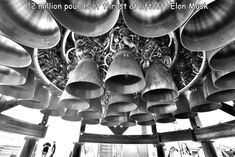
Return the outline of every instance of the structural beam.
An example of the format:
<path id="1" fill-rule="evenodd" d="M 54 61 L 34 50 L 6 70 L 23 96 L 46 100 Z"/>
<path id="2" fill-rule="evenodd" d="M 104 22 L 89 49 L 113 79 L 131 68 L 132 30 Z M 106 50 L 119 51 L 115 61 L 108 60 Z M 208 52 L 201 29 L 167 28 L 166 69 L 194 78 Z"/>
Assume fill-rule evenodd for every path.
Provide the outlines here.
<path id="1" fill-rule="evenodd" d="M 205 156 L 206 157 L 217 157 L 216 151 L 213 145 L 212 141 L 201 141 L 201 143 Z M 197 116 L 193 118 L 190 118 L 190 121 L 193 128 L 198 129 L 196 128 L 201 128 L 202 126 L 202 124 L 199 117 Z"/>
<path id="2" fill-rule="evenodd" d="M 22 121 L 6 116 L 2 114 L 0 114 L 0 130 L 9 132 L 21 134 L 29 136 L 32 136 L 38 138 L 44 138 L 47 130 L 47 127 L 43 126 L 44 125 L 39 125 L 33 124 L 26 122 Z"/>
<path id="3" fill-rule="evenodd" d="M 25 139 L 25 143 L 21 152 L 20 157 L 32 157 L 32 155 L 34 151 L 36 145 L 37 139 L 31 138 L 26 137 Z"/>
<path id="4" fill-rule="evenodd" d="M 223 123 L 216 125 L 211 126 L 202 128 L 196 128 L 192 130 L 191 129 L 187 130 L 174 131 L 172 132 L 159 133 L 159 138 L 160 142 L 184 141 L 188 140 L 195 141 L 208 141 L 212 139 L 231 137 L 235 136 L 235 121 L 231 121 L 229 122 Z M 158 139 L 157 136 L 149 135 L 107 135 L 89 134 L 85 133 L 81 135 L 80 136 L 79 142 L 103 143 L 122 144 L 154 144 L 158 143 Z"/>
<path id="5" fill-rule="evenodd" d="M 231 137 L 235 136 L 235 121 L 231 121 L 229 122 L 223 123 L 216 125 L 202 128 L 196 129 L 195 128 L 195 132 L 196 140 L 201 141 L 207 141 L 213 139 L 222 138 Z"/>
<path id="6" fill-rule="evenodd" d="M 206 157 L 217 157 L 217 154 L 212 142 L 213 141 L 203 141 L 201 142 L 202 146 L 205 156 Z"/>
<path id="7" fill-rule="evenodd" d="M 159 133 L 159 138 L 161 143 L 164 142 L 162 143 L 166 142 L 181 141 L 185 141 L 189 140 L 193 141 L 195 140 L 194 135 L 194 134 L 193 130 L 190 129 L 188 130 L 173 131 L 171 132 Z"/>
<path id="8" fill-rule="evenodd" d="M 133 135 L 129 136 L 125 135 L 105 135 L 91 134 L 85 133 L 81 135 L 80 136 L 79 142 L 97 143 L 101 143 L 118 144 L 152 144 L 157 143 L 157 138 L 155 138 L 151 135 Z"/>
<path id="9" fill-rule="evenodd" d="M 225 103 L 221 103 L 222 107 L 219 109 L 233 116 L 235 116 L 235 108 L 234 107 L 229 105 Z"/>
<path id="10" fill-rule="evenodd" d="M 82 144 L 80 143 L 74 143 L 74 146 L 71 157 L 80 157 L 81 156 Z"/>

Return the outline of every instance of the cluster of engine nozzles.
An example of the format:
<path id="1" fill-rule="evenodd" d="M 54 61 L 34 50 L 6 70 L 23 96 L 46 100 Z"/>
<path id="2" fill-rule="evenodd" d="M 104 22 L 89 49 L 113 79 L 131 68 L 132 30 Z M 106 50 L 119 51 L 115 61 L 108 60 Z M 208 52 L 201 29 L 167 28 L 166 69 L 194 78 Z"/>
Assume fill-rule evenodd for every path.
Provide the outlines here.
<path id="1" fill-rule="evenodd" d="M 79 114 L 83 119 L 102 119 L 101 124 L 106 125 L 122 125 L 126 126 L 129 125 L 134 126 L 135 121 L 143 123 L 144 122 L 155 121 L 153 114 L 169 113 L 176 109 L 174 101 L 178 96 L 178 91 L 176 86 L 170 75 L 161 63 L 156 63 L 152 65 L 146 70 L 145 77 L 141 68 L 131 53 L 127 50 L 119 50 L 117 53 L 109 67 L 104 82 L 101 78 L 97 65 L 93 59 L 89 58 L 84 58 L 79 61 L 75 69 L 71 72 L 63 96 L 65 92 L 84 101 L 97 101 L 87 109 L 80 111 Z M 109 91 L 107 103 L 103 104 L 103 113 L 102 111 L 100 102 L 98 103 L 99 99 L 103 95 L 105 90 Z M 68 98 L 62 96 L 60 101 L 62 101 Z M 149 109 L 152 108 L 159 108 L 159 112 L 157 109 Z M 141 93 L 137 97 L 137 93 Z M 155 102 L 157 103 L 150 103 Z"/>
<path id="2" fill-rule="evenodd" d="M 67 1 L 66 3 L 62 0 L 48 0 L 36 3 L 31 0 L 1 0 L 0 5 L 0 31 L 13 40 L 29 47 L 36 48 L 45 49 L 53 47 L 59 42 L 61 34 L 59 27 L 59 23 L 66 28 L 81 35 L 92 37 L 102 35 L 111 30 L 118 20 L 119 16 L 121 15 L 129 29 L 140 36 L 149 37 L 160 37 L 178 29 L 180 32 L 180 39 L 182 43 L 187 49 L 197 51 L 206 51 L 218 48 L 227 44 L 234 40 L 235 36 L 235 28 L 234 15 L 235 2 L 231 0 L 216 0 L 206 5 L 203 1 L 193 0 L 160 0 L 156 1 L 152 0 L 96 0 L 92 1 L 80 0 Z M 184 9 L 177 9 L 176 6 L 184 6 Z M 69 9 L 65 9 L 67 6 L 77 6 Z M 83 6 L 88 6 L 87 9 L 80 8 Z M 56 9 L 52 6 L 62 7 Z M 200 6 L 205 7 L 202 10 Z"/>
<path id="3" fill-rule="evenodd" d="M 172 121 L 176 118 L 187 118 L 194 116 L 196 112 L 204 112 L 221 108 L 219 102 L 234 100 L 235 84 L 235 45 L 234 41 L 235 37 L 235 0 L 215 0 L 208 5 L 208 9 L 195 10 L 190 8 L 180 10 L 169 9 L 169 4 L 158 10 L 149 10 L 138 8 L 130 9 L 130 6 L 136 5 L 140 6 L 144 3 L 170 3 L 170 0 L 165 1 L 139 0 L 134 1 L 128 0 L 115 0 L 89 1 L 90 5 L 99 3 L 103 4 L 108 2 L 112 5 L 128 4 L 126 9 L 114 9 L 110 8 L 93 10 L 71 9 L 65 11 L 58 9 L 48 9 L 41 9 L 30 0 L 0 0 L 0 93 L 19 99 L 18 103 L 24 106 L 41 110 L 43 114 L 54 116 L 63 116 L 64 119 L 74 121 L 80 120 L 88 124 L 98 124 L 101 119 L 101 124 L 131 126 L 137 122 L 140 125 L 149 125 L 156 122 L 165 122 Z M 159 37 L 179 28 L 181 42 L 184 47 L 193 51 L 206 51 L 208 62 L 211 70 L 200 83 L 194 86 L 188 91 L 180 95 L 170 75 L 164 67 L 159 64 L 152 64 L 144 73 L 130 53 L 122 49 L 115 57 L 108 70 L 105 80 L 101 80 L 95 61 L 89 58 L 85 58 L 79 61 L 78 65 L 70 75 L 66 88 L 62 95 L 49 91 L 47 86 L 34 73 L 35 69 L 32 59 L 32 50 L 26 47 L 45 49 L 53 47 L 59 43 L 61 35 L 58 23 L 78 34 L 86 36 L 98 36 L 108 32 L 117 22 L 120 12 L 129 29 L 140 36 L 149 37 Z M 100 102 L 100 98 L 104 93 L 104 87 L 111 92 L 106 106 Z M 197 0 L 174 0 L 180 5 L 189 5 Z M 64 0 L 46 0 L 56 5 L 64 4 Z M 74 3 L 79 4 L 86 3 L 85 0 L 67 1 L 68 5 Z M 137 98 L 135 93 L 140 93 Z"/>

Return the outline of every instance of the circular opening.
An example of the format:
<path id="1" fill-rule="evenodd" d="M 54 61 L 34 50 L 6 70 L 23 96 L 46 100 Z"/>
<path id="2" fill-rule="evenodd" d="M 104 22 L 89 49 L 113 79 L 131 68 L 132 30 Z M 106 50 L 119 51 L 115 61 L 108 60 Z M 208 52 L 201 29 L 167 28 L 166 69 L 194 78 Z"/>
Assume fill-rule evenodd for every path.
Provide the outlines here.
<path id="1" fill-rule="evenodd" d="M 107 81 L 108 85 L 111 81 L 113 83 L 111 84 L 116 84 L 117 86 L 130 85 L 134 84 L 142 80 L 141 79 L 141 78 L 136 76 L 130 75 L 116 75 L 118 76 L 114 76 L 108 79 Z"/>
<path id="2" fill-rule="evenodd" d="M 191 110 L 194 112 L 207 112 L 216 110 L 221 108 L 223 106 L 221 104 L 217 103 L 205 103 L 207 104 L 202 104 L 194 107 L 193 106 Z"/>
<path id="3" fill-rule="evenodd" d="M 146 126 L 150 125 L 154 125 L 155 123 L 155 121 L 153 120 L 149 120 L 151 121 L 138 122 L 138 125 Z"/>
<path id="4" fill-rule="evenodd" d="M 66 90 L 69 94 L 76 96 L 79 98 L 84 99 L 91 99 L 99 97 L 103 94 L 104 90 L 104 89 L 97 85 L 92 83 L 84 82 L 83 81 L 80 85 L 80 81 L 79 83 L 72 83 L 67 85 Z"/>
<path id="5" fill-rule="evenodd" d="M 71 90 L 74 90 L 85 91 L 95 90 L 101 87 L 96 84 L 88 82 L 75 82 L 77 83 L 72 83 L 68 85 L 68 88 L 71 88 Z"/>
<path id="6" fill-rule="evenodd" d="M 178 94 L 179 93 L 171 89 L 155 89 L 157 90 L 152 90 L 147 92 L 142 95 L 144 96 L 142 96 L 144 100 L 154 102 L 168 102 L 173 100 L 177 98 Z"/>
<path id="7" fill-rule="evenodd" d="M 175 118 L 180 119 L 186 119 L 194 117 L 198 114 L 197 113 L 191 112 L 192 113 L 186 112 L 188 113 L 179 113 L 174 115 Z"/>
<path id="8" fill-rule="evenodd" d="M 130 116 L 131 119 L 134 120 L 139 121 L 137 122 L 149 121 L 153 119 L 153 116 L 151 114 L 143 113 L 138 113 L 140 114 L 135 114 Z"/>
<path id="9" fill-rule="evenodd" d="M 231 72 L 219 78 L 215 81 L 215 86 L 223 89 L 234 88 L 235 86 L 235 71 L 233 72 Z"/>
<path id="10" fill-rule="evenodd" d="M 162 119 L 158 119 L 157 122 L 158 123 L 171 123 L 177 120 L 174 118 L 160 118 Z"/>
<path id="11" fill-rule="evenodd" d="M 234 100 L 235 90 L 235 89 L 228 89 L 230 90 L 225 90 L 214 93 L 206 97 L 206 101 L 211 102 L 223 102 L 230 101 Z"/>

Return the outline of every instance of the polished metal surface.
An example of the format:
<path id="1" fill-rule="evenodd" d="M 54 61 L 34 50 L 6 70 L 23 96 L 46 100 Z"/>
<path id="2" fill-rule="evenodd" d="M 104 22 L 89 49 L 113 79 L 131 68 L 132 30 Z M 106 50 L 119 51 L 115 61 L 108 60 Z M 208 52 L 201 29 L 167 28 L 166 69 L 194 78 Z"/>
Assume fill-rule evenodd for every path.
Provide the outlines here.
<path id="1" fill-rule="evenodd" d="M 61 0 L 47 0 L 47 2 L 57 6 L 61 6 L 63 8 L 61 9 L 50 9 L 51 12 L 58 21 L 65 27 L 81 35 L 86 36 L 96 36 L 101 35 L 106 33 L 114 26 L 118 19 L 120 9 L 113 9 L 108 7 L 104 7 L 108 4 L 109 5 L 119 6 L 119 0 L 65 0 L 67 1 Z"/>
<path id="2" fill-rule="evenodd" d="M 125 22 L 129 28 L 131 30 L 135 33 L 141 36 L 148 37 L 157 37 L 165 35 L 172 31 L 176 30 L 179 27 L 187 20 L 193 11 L 193 9 L 189 7 L 190 3 L 194 3 L 197 1 L 195 0 L 143 0 L 134 0 L 136 1 L 130 0 L 123 0 L 123 2 L 127 4 L 127 5 L 126 9 L 123 9 L 122 12 Z M 177 6 L 183 6 L 181 5 L 185 5 L 185 9 L 177 9 Z"/>
<path id="3" fill-rule="evenodd" d="M 234 100 L 235 90 L 235 89 L 220 89 L 215 87 L 212 80 L 212 75 L 213 74 L 209 73 L 205 77 L 203 85 L 204 84 L 203 88 L 206 101 L 213 102 L 224 102 Z"/>
<path id="4" fill-rule="evenodd" d="M 0 93 L 4 94 L 5 95 L 14 97 L 20 99 L 28 99 L 33 97 L 35 89 L 36 83 L 35 74 L 33 70 L 29 69 L 26 81 L 24 84 L 16 86 L 12 85 L 0 85 Z M 8 80 L 9 82 L 9 77 Z"/>
<path id="5" fill-rule="evenodd" d="M 207 56 L 207 59 L 211 68 L 212 69 L 217 71 L 224 70 L 235 70 L 235 55 L 234 50 L 235 52 L 235 42 L 232 42 L 225 46 L 217 49 L 211 50 L 206 52 Z"/>
<path id="6" fill-rule="evenodd" d="M 82 99 L 92 99 L 100 97 L 104 92 L 104 91 L 100 74 L 97 68 L 96 62 L 93 60 L 89 58 L 82 58 L 78 63 L 78 64 L 74 70 L 72 71 L 70 76 L 69 77 L 66 87 L 66 91 L 70 94 L 78 97 Z"/>
<path id="7" fill-rule="evenodd" d="M 21 46 L 15 42 L 9 39 L 8 38 L 1 35 L 0 36 L 0 64 L 6 66 L 16 68 L 22 68 L 27 67 L 30 65 L 32 61 L 31 57 L 27 51 Z"/>
<path id="8" fill-rule="evenodd" d="M 132 94 L 141 91 L 145 86 L 146 85 L 144 77 L 141 68 L 136 60 L 135 60 L 133 55 L 127 50 L 120 50 L 114 58 L 110 66 L 109 67 L 105 80 L 105 87 L 112 92 L 120 94 Z"/>
<path id="9" fill-rule="evenodd" d="M 221 89 L 235 89 L 235 69 L 233 70 L 229 70 L 213 71 L 212 74 L 212 80 L 215 87 Z"/>
<path id="10" fill-rule="evenodd" d="M 74 110 L 68 109 L 64 112 L 66 113 L 61 117 L 63 120 L 75 122 L 80 121 L 82 120 L 81 116 L 79 116 L 78 111 L 79 110 Z"/>
<path id="11" fill-rule="evenodd" d="M 126 113 L 123 113 L 111 110 L 110 111 L 109 107 L 104 115 L 104 120 L 108 122 L 116 122 L 120 124 L 121 123 L 127 121 Z"/>
<path id="12" fill-rule="evenodd" d="M 18 100 L 18 103 L 23 106 L 26 107 L 34 109 L 46 109 L 48 107 L 49 103 L 49 92 L 48 87 L 45 86 L 41 81 L 37 80 L 36 83 L 36 85 L 34 94 L 33 98 L 29 99 L 22 99 Z"/>
<path id="13" fill-rule="evenodd" d="M 173 80 L 171 75 L 167 72 L 166 68 L 161 65 L 156 64 L 152 64 L 147 70 L 145 75 L 146 85 L 146 86 L 142 92 L 142 96 L 143 100 L 153 102 L 167 102 L 175 100 L 178 97 L 179 93 L 177 88 Z"/>
<path id="14" fill-rule="evenodd" d="M 146 108 L 147 106 L 147 102 L 144 101 L 140 98 L 139 97 L 136 101 L 137 107 L 135 110 L 130 112 L 130 119 L 134 120 L 138 122 L 142 122 L 149 121 L 153 119 L 153 117 L 151 113 L 147 112 Z"/>
<path id="15" fill-rule="evenodd" d="M 121 95 L 112 93 L 109 98 L 108 102 L 108 106 L 109 110 L 115 111 L 118 112 L 129 112 L 136 109 L 137 105 L 134 102 L 134 96 L 132 95 Z"/>
<path id="16" fill-rule="evenodd" d="M 206 51 L 218 48 L 225 45 L 229 43 L 235 39 L 235 20 L 231 20 L 235 18 L 235 1 L 227 0 L 216 0 L 214 1 L 208 5 L 208 9 L 203 9 L 195 11 L 193 16 L 181 27 L 180 34 L 181 41 L 184 46 L 188 49 L 197 51 L 200 50 L 206 50 Z"/>
<path id="17" fill-rule="evenodd" d="M 49 99 L 49 105 L 46 109 L 42 110 L 39 111 L 42 113 L 42 114 L 51 116 L 56 117 L 60 117 L 64 115 L 65 110 L 63 106 L 59 105 L 59 97 L 58 93 L 51 93 L 51 95 Z"/>
<path id="18" fill-rule="evenodd" d="M 38 8 L 38 5 L 31 0 L 0 0 L 0 31 L 4 33 L 7 37 L 20 43 L 27 46 L 35 48 L 45 49 L 53 47 L 59 42 L 61 34 L 58 26 L 56 22 L 47 10 Z"/>
<path id="19" fill-rule="evenodd" d="M 174 113 L 173 111 L 173 116 L 178 119 L 184 119 L 191 118 L 197 116 L 197 113 L 191 111 L 189 104 L 188 96 L 189 92 L 190 91 L 186 91 L 186 92 L 180 95 L 176 101 L 177 110 Z"/>
<path id="20" fill-rule="evenodd" d="M 97 99 L 91 99 L 89 100 L 90 106 L 89 108 L 85 110 L 79 111 L 79 115 L 84 119 L 88 120 L 95 119 L 100 119 L 102 116 L 102 108 L 101 103 L 99 98 L 95 98 Z"/>
<path id="21" fill-rule="evenodd" d="M 202 83 L 201 85 L 196 85 L 192 88 L 190 90 L 191 92 L 189 98 L 189 103 L 190 107 L 193 112 L 207 112 L 216 110 L 221 108 L 222 107 L 220 103 L 209 102 L 205 100 L 203 88 L 203 87 Z"/>
<path id="22" fill-rule="evenodd" d="M 64 90 L 60 98 L 59 103 L 62 107 L 63 106 L 68 109 L 75 110 L 85 110 L 89 108 L 90 106 L 89 102 L 86 100 L 79 99 L 79 98 L 70 94 L 65 90 Z"/>
<path id="23" fill-rule="evenodd" d="M 13 68 L 2 65 L 0 65 L 0 85 L 20 85 L 25 84 L 25 83 L 27 79 L 29 69 L 28 67 L 22 68 Z"/>

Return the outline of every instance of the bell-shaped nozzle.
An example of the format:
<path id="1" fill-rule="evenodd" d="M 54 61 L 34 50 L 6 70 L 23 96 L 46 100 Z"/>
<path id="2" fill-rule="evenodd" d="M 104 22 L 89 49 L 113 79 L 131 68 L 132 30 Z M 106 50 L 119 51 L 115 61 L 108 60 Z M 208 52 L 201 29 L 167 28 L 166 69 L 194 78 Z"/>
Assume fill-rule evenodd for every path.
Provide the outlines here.
<path id="1" fill-rule="evenodd" d="M 235 55 L 234 50 L 235 52 L 235 42 L 233 42 L 223 47 L 217 49 L 211 50 L 206 52 L 208 63 L 209 61 L 209 67 L 210 65 L 211 69 L 218 71 L 223 70 L 235 70 Z"/>
<path id="2" fill-rule="evenodd" d="M 55 9 L 51 8 L 50 10 L 54 17 L 65 27 L 71 30 L 72 31 L 84 36 L 98 36 L 107 33 L 114 26 L 118 19 L 120 11 L 121 10 L 117 8 L 113 8 L 114 6 L 118 7 L 120 4 L 119 5 L 119 0 L 88 0 L 90 1 L 84 0 L 47 0 L 48 3 L 55 5 L 62 8 L 63 9 Z"/>
<path id="3" fill-rule="evenodd" d="M 25 50 L 22 46 L 15 42 L 2 35 L 0 35 L 0 64 L 6 66 L 14 68 L 24 68 L 30 66 L 30 65 L 32 61 L 30 54 Z"/>
<path id="4" fill-rule="evenodd" d="M 24 84 L 15 86 L 13 85 L 7 85 L 1 84 L 0 87 L 0 93 L 5 94 L 3 95 L 11 96 L 15 98 L 22 99 L 28 99 L 33 97 L 34 95 L 35 90 L 36 82 L 35 74 L 33 70 L 29 69 L 28 71 L 27 69 L 26 82 Z M 8 81 L 12 81 L 9 77 L 8 80 Z"/>
<path id="5" fill-rule="evenodd" d="M 35 48 L 45 49 L 53 47 L 59 42 L 61 34 L 58 26 L 56 22 L 47 10 L 42 8 L 37 4 L 31 0 L 10 0 L 12 1 L 4 0 L 0 0 L 0 29 L 4 35 L 17 42 L 30 47 Z"/>
<path id="6" fill-rule="evenodd" d="M 220 103 L 210 102 L 206 101 L 204 96 L 203 85 L 204 84 L 198 84 L 196 85 L 190 89 L 191 91 L 189 98 L 189 103 L 190 107 L 193 112 L 206 112 L 213 111 L 217 109 L 220 109 L 222 107 Z"/>
<path id="7" fill-rule="evenodd" d="M 102 82 L 100 74 L 97 68 L 97 65 L 95 61 L 89 58 L 84 58 L 82 59 L 81 59 L 75 69 L 72 71 L 67 83 L 66 87 L 66 91 L 70 94 L 78 97 L 82 99 L 92 99 L 100 97 L 104 92 L 104 90 L 102 86 Z"/>
<path id="8" fill-rule="evenodd" d="M 14 86 L 14 85 L 18 86 L 16 85 L 21 85 L 25 84 L 25 83 L 27 79 L 29 69 L 28 67 L 24 68 L 13 68 L 5 66 L 0 64 L 0 84 L 3 85 L 10 85 Z"/>
<path id="9" fill-rule="evenodd" d="M 107 89 L 115 93 L 122 94 L 132 94 L 141 91 L 145 86 L 146 85 L 144 77 L 141 68 L 136 60 L 135 60 L 133 55 L 126 50 L 120 50 L 116 56 L 114 58 L 108 70 L 105 80 L 105 85 Z"/>
<path id="10" fill-rule="evenodd" d="M 195 0 L 173 0 L 175 1 L 169 0 L 134 0 L 136 1 L 130 0 L 124 0 L 123 2 L 128 6 L 122 10 L 122 14 L 125 21 L 130 30 L 137 34 L 141 36 L 148 37 L 159 37 L 167 34 L 175 30 L 183 24 L 190 16 L 194 9 L 189 6 L 197 1 Z M 177 9 L 177 6 L 184 6 L 184 9 Z"/>
<path id="11" fill-rule="evenodd" d="M 47 86 L 45 86 L 45 84 L 38 80 L 37 81 L 36 86 L 33 98 L 29 99 L 22 99 L 18 100 L 18 103 L 23 106 L 26 107 L 34 109 L 46 109 L 48 107 L 49 103 L 49 91 Z"/>
<path id="12" fill-rule="evenodd" d="M 197 51 L 201 51 L 205 50 L 206 51 L 218 48 L 225 45 L 229 43 L 235 39 L 235 20 L 231 20 L 235 18 L 235 1 L 227 0 L 222 1 L 220 0 L 216 0 L 211 3 L 207 5 L 208 9 L 204 9 L 196 10 L 193 16 L 181 27 L 180 32 L 180 38 L 182 43 L 187 49 Z"/>
<path id="13" fill-rule="evenodd" d="M 65 90 L 64 90 L 60 98 L 59 103 L 62 107 L 63 106 L 68 109 L 75 110 L 85 110 L 89 108 L 90 106 L 89 102 L 86 100 L 79 99 L 79 98 L 70 94 Z"/>
<path id="14" fill-rule="evenodd" d="M 235 90 L 235 89 L 230 88 L 228 89 L 220 89 L 215 87 L 212 80 L 212 73 L 214 73 L 213 70 L 212 72 L 207 74 L 204 80 L 203 85 L 204 94 L 206 101 L 213 102 L 224 102 L 234 100 Z"/>
<path id="15" fill-rule="evenodd" d="M 178 90 L 171 76 L 167 71 L 166 68 L 159 64 L 152 64 L 147 70 L 145 75 L 146 85 L 145 89 L 142 92 L 142 96 L 143 100 L 153 102 L 167 102 L 175 100 L 178 96 L 179 95 Z"/>
<path id="16" fill-rule="evenodd" d="M 215 71 L 212 72 L 212 80 L 215 87 L 221 89 L 235 89 L 235 69 L 231 70 L 227 70 Z"/>

